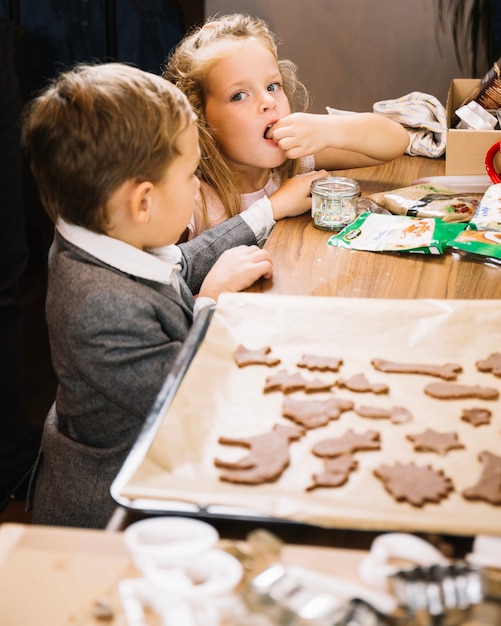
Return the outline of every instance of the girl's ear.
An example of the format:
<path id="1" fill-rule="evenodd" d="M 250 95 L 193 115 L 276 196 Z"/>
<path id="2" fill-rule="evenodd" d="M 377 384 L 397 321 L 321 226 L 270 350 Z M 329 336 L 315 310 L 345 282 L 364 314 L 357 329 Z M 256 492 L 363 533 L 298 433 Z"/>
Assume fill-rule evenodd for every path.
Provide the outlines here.
<path id="1" fill-rule="evenodd" d="M 130 207 L 131 211 L 131 217 L 134 222 L 141 224 L 148 223 L 151 218 L 151 212 L 153 199 L 153 195 L 152 193 L 154 186 L 150 181 L 144 181 L 143 182 L 136 184 L 132 192 Z"/>

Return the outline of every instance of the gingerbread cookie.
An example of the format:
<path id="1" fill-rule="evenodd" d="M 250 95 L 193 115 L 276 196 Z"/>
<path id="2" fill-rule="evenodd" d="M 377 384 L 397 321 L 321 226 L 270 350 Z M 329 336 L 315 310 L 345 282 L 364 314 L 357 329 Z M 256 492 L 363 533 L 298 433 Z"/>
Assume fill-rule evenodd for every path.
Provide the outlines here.
<path id="1" fill-rule="evenodd" d="M 464 370 L 461 365 L 453 363 L 447 363 L 443 365 L 404 363 L 394 362 L 376 358 L 371 361 L 373 367 L 379 371 L 390 373 L 395 373 L 418 374 L 429 375 L 441 378 L 447 380 L 456 380 L 457 375 Z"/>
<path id="2" fill-rule="evenodd" d="M 258 484 L 276 481 L 282 474 L 289 464 L 290 460 L 288 447 L 291 442 L 299 439 L 303 436 L 305 431 L 301 428 L 296 426 L 285 426 L 276 424 L 272 431 L 246 438 L 229 438 L 224 436 L 219 438 L 219 444 L 242 446 L 248 448 L 251 452 L 236 462 L 229 462 L 216 458 L 214 462 L 217 467 L 227 470 L 220 475 L 220 480 L 233 483 L 244 484 Z"/>
<path id="3" fill-rule="evenodd" d="M 497 389 L 475 385 L 468 385 L 444 382 L 438 383 L 429 383 L 424 389 L 425 393 L 432 397 L 439 399 L 466 399 L 471 398 L 487 400 L 495 400 L 499 397 L 499 393 Z"/>
<path id="4" fill-rule="evenodd" d="M 279 370 L 276 374 L 266 377 L 264 388 L 263 390 L 265 393 L 273 391 L 281 391 L 284 393 L 292 393 L 292 392 L 304 389 L 306 381 L 300 373 L 289 374 L 286 370 Z"/>
<path id="5" fill-rule="evenodd" d="M 492 412 L 488 409 L 482 408 L 471 408 L 469 409 L 463 409 L 461 417 L 461 421 L 462 420 L 471 424 L 476 427 L 482 425 L 486 425 L 490 424 L 492 416 Z"/>
<path id="6" fill-rule="evenodd" d="M 325 381 L 319 378 L 315 378 L 310 380 L 306 380 L 306 383 L 304 387 L 304 393 L 311 394 L 319 392 L 324 392 L 331 391 L 335 383 L 332 380 L 331 382 Z"/>
<path id="7" fill-rule="evenodd" d="M 379 407 L 365 406 L 360 406 L 355 409 L 356 414 L 361 417 L 373 419 L 388 419 L 395 424 L 400 424 L 412 421 L 413 417 L 410 411 L 404 407 L 400 407 L 396 406 L 389 409 Z"/>
<path id="8" fill-rule="evenodd" d="M 312 484 L 306 488 L 307 492 L 316 488 L 323 487 L 332 488 L 342 486 L 347 482 L 349 474 L 358 467 L 358 463 L 351 454 L 343 454 L 334 458 L 328 458 L 324 460 L 324 470 L 322 473 L 314 474 L 312 478 L 313 480 Z"/>
<path id="9" fill-rule="evenodd" d="M 500 351 L 495 353 L 492 353 L 485 359 L 477 361 L 476 364 L 477 369 L 482 372 L 490 372 L 497 377 L 501 377 L 501 355 Z"/>
<path id="10" fill-rule="evenodd" d="M 308 369 L 312 371 L 326 371 L 337 372 L 343 363 L 343 359 L 338 357 L 331 357 L 308 354 L 304 354 L 296 365 L 299 367 Z"/>
<path id="11" fill-rule="evenodd" d="M 334 383 L 332 382 L 327 382 L 317 378 L 312 380 L 305 379 L 301 373 L 297 372 L 293 374 L 289 374 L 286 370 L 280 370 L 275 374 L 266 378 L 263 390 L 266 393 L 273 391 L 281 391 L 285 394 L 291 393 L 295 391 L 303 390 L 307 393 L 311 393 L 323 391 L 330 391 Z"/>
<path id="12" fill-rule="evenodd" d="M 279 358 L 270 356 L 271 348 L 267 346 L 254 350 L 246 348 L 244 345 L 240 344 L 236 349 L 234 353 L 234 359 L 238 367 L 240 368 L 251 365 L 264 365 L 270 367 L 277 365 L 282 361 Z"/>
<path id="13" fill-rule="evenodd" d="M 325 400 L 301 400 L 290 398 L 285 398 L 282 407 L 282 415 L 287 418 L 291 419 L 295 422 L 308 429 L 312 429 L 324 426 L 331 420 L 338 419 L 342 412 L 352 409 L 354 405 L 352 401 L 336 397 L 332 397 Z"/>
<path id="14" fill-rule="evenodd" d="M 466 489 L 462 493 L 463 497 L 469 500 L 482 500 L 494 505 L 501 505 L 501 457 L 487 451 L 484 451 L 479 454 L 478 458 L 483 465 L 483 469 L 480 477 L 477 483 L 471 487 Z"/>
<path id="15" fill-rule="evenodd" d="M 453 432 L 439 432 L 429 428 L 419 434 L 408 434 L 407 439 L 414 443 L 414 451 L 435 452 L 441 455 L 445 455 L 449 450 L 458 449 L 463 449 L 466 447 L 459 441 L 457 433 Z"/>
<path id="16" fill-rule="evenodd" d="M 360 373 L 352 376 L 347 379 L 339 379 L 336 384 L 341 388 L 346 388 L 354 392 L 370 392 L 378 394 L 388 393 L 389 389 L 387 384 L 381 383 L 370 383 L 364 374 Z"/>
<path id="17" fill-rule="evenodd" d="M 364 433 L 357 434 L 353 430 L 349 429 L 344 435 L 336 438 L 331 438 L 319 441 L 311 448 L 314 455 L 322 457 L 334 457 L 345 454 L 350 454 L 357 451 L 379 450 L 381 446 L 379 433 L 371 430 Z"/>
<path id="18" fill-rule="evenodd" d="M 398 501 L 406 501 L 416 507 L 421 507 L 426 503 L 438 503 L 447 497 L 454 488 L 451 480 L 446 476 L 442 470 L 436 470 L 430 466 L 418 466 L 413 463 L 403 464 L 398 462 L 391 466 L 383 465 L 374 470 L 374 475 L 382 481 L 387 491 Z"/>

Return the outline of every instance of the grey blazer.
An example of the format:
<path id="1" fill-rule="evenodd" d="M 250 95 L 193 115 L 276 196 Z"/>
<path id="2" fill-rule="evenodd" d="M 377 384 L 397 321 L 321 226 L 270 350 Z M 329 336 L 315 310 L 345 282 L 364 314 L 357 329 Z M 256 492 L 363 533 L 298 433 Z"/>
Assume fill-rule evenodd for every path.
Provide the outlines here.
<path id="1" fill-rule="evenodd" d="M 255 234 L 239 215 L 182 244 L 181 296 L 173 287 L 131 276 L 109 266 L 64 239 L 56 232 L 49 256 L 49 275 L 46 304 L 46 313 L 53 366 L 58 378 L 56 399 L 46 418 L 40 453 L 31 481 L 32 522 L 40 524 L 100 528 L 105 526 L 116 505 L 110 495 L 110 486 L 137 437 L 152 405 L 192 325 L 194 298 L 203 280 L 215 261 L 224 250 L 242 244 L 256 244 Z"/>

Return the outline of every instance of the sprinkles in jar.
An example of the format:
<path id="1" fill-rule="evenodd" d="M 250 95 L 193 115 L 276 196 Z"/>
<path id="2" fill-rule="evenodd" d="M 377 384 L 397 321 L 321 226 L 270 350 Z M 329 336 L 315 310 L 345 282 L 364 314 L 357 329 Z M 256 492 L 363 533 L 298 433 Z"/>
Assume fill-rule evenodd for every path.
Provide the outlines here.
<path id="1" fill-rule="evenodd" d="M 312 216 L 314 226 L 320 229 L 329 231 L 338 232 L 357 218 L 357 202 L 360 191 L 358 183 L 354 179 L 342 177 L 325 177 L 314 181 L 311 186 L 312 204 Z"/>

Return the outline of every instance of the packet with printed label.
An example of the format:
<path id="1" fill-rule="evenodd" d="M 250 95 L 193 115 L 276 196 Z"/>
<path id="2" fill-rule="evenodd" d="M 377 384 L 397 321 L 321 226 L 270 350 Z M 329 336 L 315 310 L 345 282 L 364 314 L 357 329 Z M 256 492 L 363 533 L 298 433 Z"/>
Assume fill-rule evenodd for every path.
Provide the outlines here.
<path id="1" fill-rule="evenodd" d="M 501 231 L 493 230 L 477 230 L 469 226 L 456 236 L 449 244 L 449 248 L 459 253 L 472 258 L 486 262 L 501 264 Z"/>
<path id="2" fill-rule="evenodd" d="M 497 183 L 489 186 L 486 190 L 474 215 L 470 222 L 472 226 L 479 230 L 488 229 L 501 231 L 501 183 Z"/>
<path id="3" fill-rule="evenodd" d="M 443 254 L 450 241 L 454 239 L 467 225 L 460 223 L 446 223 L 436 218 L 417 218 L 402 216 L 380 214 L 364 212 L 357 219 L 339 233 L 330 237 L 328 245 L 359 250 L 379 252 L 408 252 L 426 254 Z"/>
<path id="4" fill-rule="evenodd" d="M 447 222 L 468 222 L 474 216 L 480 201 L 473 196 L 463 194 L 429 183 L 423 183 L 403 188 L 368 195 L 369 199 L 384 207 L 392 214 L 413 217 L 425 217 L 438 218 Z"/>

